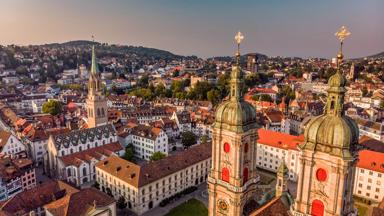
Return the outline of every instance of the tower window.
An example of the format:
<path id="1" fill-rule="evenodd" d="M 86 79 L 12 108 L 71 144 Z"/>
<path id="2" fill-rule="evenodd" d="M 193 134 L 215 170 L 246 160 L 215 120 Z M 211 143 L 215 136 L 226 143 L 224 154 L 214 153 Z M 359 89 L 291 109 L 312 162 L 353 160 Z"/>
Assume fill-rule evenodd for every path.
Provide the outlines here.
<path id="1" fill-rule="evenodd" d="M 249 172 L 247 167 L 246 166 L 243 170 L 243 184 L 245 184 L 248 180 L 248 178 Z"/>
<path id="2" fill-rule="evenodd" d="M 222 177 L 221 179 L 226 182 L 229 182 L 229 169 L 225 167 L 223 169 L 222 167 L 222 171 L 221 176 L 222 174 L 221 178 Z"/>
<path id="3" fill-rule="evenodd" d="M 248 143 L 245 143 L 244 148 L 244 152 L 247 153 L 248 151 L 248 146 L 249 148 Z"/>
<path id="4" fill-rule="evenodd" d="M 332 111 L 334 108 L 334 101 L 331 101 L 330 108 Z"/>
<path id="5" fill-rule="evenodd" d="M 322 182 L 326 180 L 327 178 L 327 173 L 324 169 L 320 168 L 318 169 L 317 169 L 316 173 L 316 177 L 318 181 Z"/>
<path id="6" fill-rule="evenodd" d="M 312 202 L 311 215 L 316 216 L 323 216 L 324 214 L 324 205 L 322 201 L 318 200 L 315 200 Z"/>
<path id="7" fill-rule="evenodd" d="M 224 142 L 224 152 L 229 153 L 230 149 L 230 144 L 226 142 L 225 144 Z"/>

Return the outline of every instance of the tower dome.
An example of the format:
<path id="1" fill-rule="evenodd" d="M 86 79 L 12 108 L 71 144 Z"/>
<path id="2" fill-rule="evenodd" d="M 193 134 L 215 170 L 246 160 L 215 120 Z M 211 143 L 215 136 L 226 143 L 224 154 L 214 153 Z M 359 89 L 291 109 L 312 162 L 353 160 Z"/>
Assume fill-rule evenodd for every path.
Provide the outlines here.
<path id="1" fill-rule="evenodd" d="M 309 149 L 313 151 L 319 151 L 333 155 L 347 158 L 352 157 L 351 152 L 354 152 L 354 150 L 358 141 L 359 134 L 359 130 L 356 123 L 349 117 L 344 115 L 343 107 L 346 81 L 338 68 L 336 73 L 332 76 L 330 78 L 328 82 L 328 92 L 327 105 L 326 103 L 324 114 L 316 117 L 309 122 L 305 132 L 305 143 L 299 147 L 303 149 Z"/>
<path id="2" fill-rule="evenodd" d="M 358 128 L 356 124 L 350 117 L 344 116 L 343 117 L 326 114 L 317 117 L 310 121 L 305 131 L 305 143 L 300 147 L 307 149 L 315 151 L 319 151 L 327 153 L 338 156 L 346 157 L 350 157 L 350 151 L 358 141 Z"/>
<path id="3" fill-rule="evenodd" d="M 242 71 L 239 65 L 237 65 L 232 67 L 230 86 L 231 84 L 230 96 L 229 100 L 220 104 L 216 111 L 214 127 L 221 128 L 236 132 L 245 132 L 251 129 L 257 128 L 256 117 L 256 111 L 254 107 L 249 103 L 243 100 L 242 93 L 241 91 L 243 82 L 242 78 Z"/>
<path id="4" fill-rule="evenodd" d="M 344 87 L 346 84 L 346 80 L 343 75 L 339 72 L 337 72 L 329 78 L 328 84 L 330 88 L 334 87 L 338 88 L 339 87 Z"/>

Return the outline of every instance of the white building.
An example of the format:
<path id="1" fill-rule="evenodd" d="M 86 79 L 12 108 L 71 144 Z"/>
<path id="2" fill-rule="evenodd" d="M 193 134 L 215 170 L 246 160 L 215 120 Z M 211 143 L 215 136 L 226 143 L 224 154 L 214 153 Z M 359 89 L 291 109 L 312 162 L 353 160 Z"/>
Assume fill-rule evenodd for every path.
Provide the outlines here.
<path id="1" fill-rule="evenodd" d="M 169 156 L 163 159 L 140 166 L 115 156 L 110 157 L 97 163 L 96 168 L 96 177 L 102 191 L 111 194 L 117 200 L 122 196 L 127 203 L 127 208 L 139 215 L 143 214 L 150 209 L 159 205 L 161 201 L 192 186 L 196 186 L 206 181 L 210 169 L 211 153 L 211 144 L 202 144 L 190 148 L 178 154 Z"/>
<path id="2" fill-rule="evenodd" d="M 63 178 L 65 177 L 61 164 L 59 164 L 59 158 L 72 154 L 94 148 L 111 143 L 117 142 L 117 137 L 116 132 L 113 126 L 109 124 L 105 125 L 99 126 L 92 128 L 72 131 L 68 133 L 60 134 L 49 137 L 47 148 L 47 153 L 45 156 L 44 161 L 45 171 L 51 176 Z"/>
<path id="3" fill-rule="evenodd" d="M 171 118 L 171 119 L 176 121 L 178 127 L 181 133 L 184 132 L 188 131 L 192 131 L 191 117 L 189 112 L 184 110 L 185 111 L 178 112 L 174 112 Z"/>
<path id="4" fill-rule="evenodd" d="M 364 119 L 360 118 L 354 118 L 354 119 L 358 125 L 359 129 L 359 136 L 361 137 L 365 135 L 372 138 L 380 141 L 384 141 L 384 127 L 383 123 L 380 123 Z"/>
<path id="5" fill-rule="evenodd" d="M 135 156 L 149 161 L 153 153 L 157 152 L 161 152 L 167 155 L 169 150 L 168 141 L 168 137 L 166 133 L 162 129 L 150 126 L 143 125 L 139 125 L 132 128 L 129 133 L 130 139 L 133 145 L 134 151 Z"/>
<path id="6" fill-rule="evenodd" d="M 354 195 L 369 200 L 376 202 L 381 202 L 384 197 L 384 153 L 367 150 L 363 150 L 359 152 L 359 161 L 356 168 L 355 176 Z"/>
<path id="7" fill-rule="evenodd" d="M 289 179 L 296 181 L 298 176 L 299 167 L 298 158 L 299 152 L 297 148 L 297 145 L 305 141 L 303 136 L 296 136 L 264 129 L 258 129 L 259 138 L 257 144 L 257 156 L 256 160 L 257 166 L 263 169 L 271 171 L 276 172 L 282 160 L 285 159 L 285 162 L 289 170 Z"/>
<path id="8" fill-rule="evenodd" d="M 9 132 L 5 131 L 0 131 L 0 154 L 3 155 L 15 155 L 19 153 L 27 151 L 26 150 L 26 146 L 15 136 Z"/>
<path id="9" fill-rule="evenodd" d="M 124 153 L 124 149 L 119 142 L 114 142 L 103 145 L 78 152 L 60 157 L 58 157 L 58 165 L 57 165 L 59 172 L 57 178 L 65 180 L 77 186 L 89 185 L 94 183 L 96 177 L 95 166 L 96 163 L 112 155 L 118 156 L 122 156 Z"/>
<path id="10" fill-rule="evenodd" d="M 3 77 L 2 80 L 5 84 L 9 86 L 12 85 L 18 85 L 19 83 L 19 78 L 17 77 Z"/>

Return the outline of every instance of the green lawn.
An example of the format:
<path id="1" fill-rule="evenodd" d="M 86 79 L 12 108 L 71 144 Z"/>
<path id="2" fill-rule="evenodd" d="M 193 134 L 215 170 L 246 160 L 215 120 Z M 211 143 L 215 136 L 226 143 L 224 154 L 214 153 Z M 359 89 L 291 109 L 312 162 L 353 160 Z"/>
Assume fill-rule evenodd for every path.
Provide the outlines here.
<path id="1" fill-rule="evenodd" d="M 201 202 L 195 199 L 190 199 L 184 203 L 174 208 L 167 214 L 164 216 L 206 216 L 208 215 L 208 211 L 204 204 Z"/>
<path id="2" fill-rule="evenodd" d="M 360 205 L 356 205 L 358 211 L 358 215 L 361 216 L 365 216 L 368 209 L 369 208 Z"/>

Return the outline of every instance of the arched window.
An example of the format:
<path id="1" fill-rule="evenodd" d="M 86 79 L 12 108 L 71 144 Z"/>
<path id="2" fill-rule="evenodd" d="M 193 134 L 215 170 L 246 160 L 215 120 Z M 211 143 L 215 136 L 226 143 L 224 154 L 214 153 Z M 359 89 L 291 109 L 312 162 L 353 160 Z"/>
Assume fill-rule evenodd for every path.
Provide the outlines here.
<path id="1" fill-rule="evenodd" d="M 322 201 L 318 200 L 314 200 L 312 203 L 311 211 L 311 215 L 314 216 L 323 216 L 324 214 L 324 205 Z"/>
<path id="2" fill-rule="evenodd" d="M 70 177 L 71 175 L 71 169 L 67 169 L 67 176 Z"/>
<path id="3" fill-rule="evenodd" d="M 248 169 L 246 166 L 243 170 L 243 184 L 245 184 L 248 180 L 248 176 L 249 174 Z"/>
<path id="4" fill-rule="evenodd" d="M 71 155 L 73 153 L 73 149 L 71 147 L 70 151 Z"/>
<path id="5" fill-rule="evenodd" d="M 87 171 L 85 167 L 83 169 L 83 176 L 86 176 L 87 175 Z"/>
<path id="6" fill-rule="evenodd" d="M 105 112 L 103 107 L 101 110 L 101 111 L 103 118 L 105 116 Z"/>
<path id="7" fill-rule="evenodd" d="M 101 115 L 99 107 L 97 110 L 97 116 L 100 117 Z"/>
<path id="8" fill-rule="evenodd" d="M 248 146 L 249 148 L 248 143 L 245 143 L 244 148 L 244 152 L 247 153 L 248 151 Z"/>
<path id="9" fill-rule="evenodd" d="M 225 167 L 223 168 L 222 169 L 221 179 L 226 182 L 229 182 L 229 177 L 230 173 L 229 175 L 229 169 Z"/>

